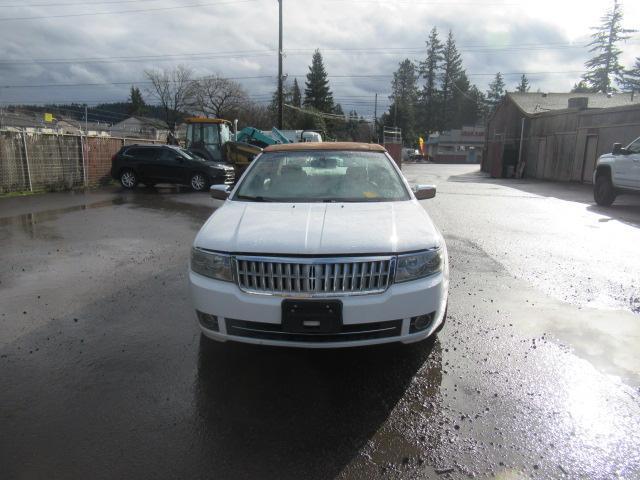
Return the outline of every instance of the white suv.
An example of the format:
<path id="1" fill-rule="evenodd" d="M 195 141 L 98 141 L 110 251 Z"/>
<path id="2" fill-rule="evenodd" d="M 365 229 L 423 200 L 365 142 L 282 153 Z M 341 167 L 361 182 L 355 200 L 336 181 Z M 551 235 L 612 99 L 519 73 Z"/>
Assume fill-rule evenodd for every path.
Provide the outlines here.
<path id="1" fill-rule="evenodd" d="M 619 143 L 614 144 L 612 153 L 603 155 L 598 159 L 593 179 L 594 183 L 594 198 L 597 204 L 603 206 L 610 206 L 614 201 L 617 195 L 621 193 L 640 193 L 640 137 L 623 149 Z"/>
<path id="2" fill-rule="evenodd" d="M 398 167 L 380 145 L 349 143 L 300 143 L 267 147 L 254 161 L 231 193 L 222 184 L 211 187 L 212 196 L 225 201 L 203 226 L 193 243 L 189 275 L 192 298 L 202 333 L 212 339 L 284 346 L 330 348 L 396 342 L 408 343 L 422 340 L 437 332 L 444 323 L 448 293 L 448 261 L 445 242 L 418 200 L 434 197 L 435 186 L 419 186 L 412 192 Z"/>

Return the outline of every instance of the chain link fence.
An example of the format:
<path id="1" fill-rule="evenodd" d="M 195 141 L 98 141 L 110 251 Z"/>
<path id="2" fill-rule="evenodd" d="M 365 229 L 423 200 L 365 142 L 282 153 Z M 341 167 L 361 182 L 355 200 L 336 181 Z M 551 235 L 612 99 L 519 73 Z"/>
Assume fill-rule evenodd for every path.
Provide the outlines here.
<path id="1" fill-rule="evenodd" d="M 160 142 L 151 140 L 62 134 L 35 132 L 28 130 L 9 129 L 0 131 L 0 194 L 27 191 L 52 191 L 104 185 L 110 182 L 111 158 L 122 146 L 132 144 L 151 144 Z"/>

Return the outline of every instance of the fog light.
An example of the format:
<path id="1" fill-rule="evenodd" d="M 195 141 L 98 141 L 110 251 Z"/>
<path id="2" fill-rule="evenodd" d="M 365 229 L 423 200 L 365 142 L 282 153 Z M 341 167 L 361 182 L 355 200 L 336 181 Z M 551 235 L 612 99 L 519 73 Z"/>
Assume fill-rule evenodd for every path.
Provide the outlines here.
<path id="1" fill-rule="evenodd" d="M 428 329 L 431 325 L 435 316 L 435 312 L 432 313 L 411 318 L 409 333 L 415 333 L 423 331 Z"/>
<path id="2" fill-rule="evenodd" d="M 217 316 L 208 314 L 198 311 L 196 311 L 199 322 L 202 327 L 208 330 L 219 331 L 219 325 Z"/>

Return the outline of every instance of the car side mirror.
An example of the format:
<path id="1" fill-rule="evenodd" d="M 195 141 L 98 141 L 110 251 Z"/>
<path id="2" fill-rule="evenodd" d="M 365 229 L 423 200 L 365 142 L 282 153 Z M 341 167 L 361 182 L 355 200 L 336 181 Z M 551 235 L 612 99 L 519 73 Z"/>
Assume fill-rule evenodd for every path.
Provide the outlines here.
<path id="1" fill-rule="evenodd" d="M 424 200 L 434 198 L 436 194 L 436 185 L 416 185 L 413 190 L 415 196 L 417 200 Z"/>
<path id="2" fill-rule="evenodd" d="M 210 193 L 212 198 L 219 200 L 225 200 L 229 197 L 230 191 L 230 187 L 226 185 L 221 184 L 217 184 L 210 187 Z"/>
<path id="3" fill-rule="evenodd" d="M 613 144 L 612 153 L 614 155 L 619 155 L 623 153 L 622 150 L 623 150 L 622 147 L 621 143 L 615 143 Z"/>
<path id="4" fill-rule="evenodd" d="M 179 154 L 176 158 L 177 161 L 181 163 L 183 163 L 185 158 L 180 155 Z"/>

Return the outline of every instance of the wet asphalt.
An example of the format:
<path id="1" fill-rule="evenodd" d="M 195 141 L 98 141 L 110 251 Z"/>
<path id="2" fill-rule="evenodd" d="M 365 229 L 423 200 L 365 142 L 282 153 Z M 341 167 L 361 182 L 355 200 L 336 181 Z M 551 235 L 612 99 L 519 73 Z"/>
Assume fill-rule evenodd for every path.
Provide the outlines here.
<path id="1" fill-rule="evenodd" d="M 611 210 L 593 207 L 588 186 L 491 179 L 479 174 L 476 166 L 407 165 L 404 174 L 414 183 L 437 183 L 438 197 L 423 204 L 446 237 L 452 266 L 448 323 L 437 339 L 410 346 L 395 345 L 334 351 L 310 351 L 212 343 L 201 339 L 188 298 L 186 272 L 190 243 L 212 208 L 209 196 L 172 188 L 124 190 L 115 187 L 84 193 L 58 193 L 0 200 L 0 479 L 144 478 L 275 478 L 279 479 L 376 478 L 640 478 L 640 197 L 621 197 Z"/>

